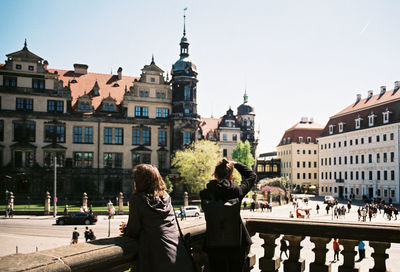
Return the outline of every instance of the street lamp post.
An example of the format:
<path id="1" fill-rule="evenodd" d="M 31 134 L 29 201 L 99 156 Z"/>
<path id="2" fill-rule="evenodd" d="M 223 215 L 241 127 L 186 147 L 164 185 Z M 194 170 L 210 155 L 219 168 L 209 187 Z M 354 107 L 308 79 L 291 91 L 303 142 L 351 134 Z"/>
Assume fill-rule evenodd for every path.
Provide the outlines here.
<path id="1" fill-rule="evenodd" d="M 57 205 L 57 195 L 56 197 L 57 189 L 57 157 L 55 154 L 54 159 L 54 198 L 53 202 L 54 204 L 53 216 L 56 217 L 57 213 L 57 209 L 56 211 Z"/>

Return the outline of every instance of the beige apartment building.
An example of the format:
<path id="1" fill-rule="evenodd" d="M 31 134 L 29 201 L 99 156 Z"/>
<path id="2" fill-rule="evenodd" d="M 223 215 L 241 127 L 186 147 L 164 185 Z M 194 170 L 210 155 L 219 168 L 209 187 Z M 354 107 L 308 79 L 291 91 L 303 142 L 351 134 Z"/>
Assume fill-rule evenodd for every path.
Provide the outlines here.
<path id="1" fill-rule="evenodd" d="M 312 118 L 308 119 L 303 117 L 300 121 L 290 128 L 286 130 L 277 148 L 277 157 L 281 162 L 281 176 L 285 177 L 288 182 L 292 185 L 294 189 L 301 191 L 310 190 L 316 190 L 318 186 L 318 148 L 317 139 L 323 130 L 323 126 L 315 122 Z"/>

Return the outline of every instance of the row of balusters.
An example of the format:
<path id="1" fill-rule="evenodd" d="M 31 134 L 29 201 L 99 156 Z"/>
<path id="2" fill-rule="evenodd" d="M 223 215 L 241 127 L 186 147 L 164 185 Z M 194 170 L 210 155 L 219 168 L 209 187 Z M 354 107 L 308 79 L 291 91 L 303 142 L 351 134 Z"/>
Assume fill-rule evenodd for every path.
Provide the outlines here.
<path id="1" fill-rule="evenodd" d="M 281 264 L 280 258 L 275 255 L 275 251 L 278 246 L 275 241 L 282 235 L 278 234 L 265 234 L 259 233 L 260 238 L 264 240 L 263 249 L 264 247 L 264 256 L 259 259 L 259 267 L 262 272 L 274 272 L 278 270 Z M 288 272 L 301 272 L 305 270 L 305 260 L 301 258 L 300 253 L 302 248 L 301 243 L 305 238 L 304 236 L 288 235 L 284 235 L 284 237 L 289 243 L 288 248 L 289 254 L 289 258 L 283 262 L 283 271 Z M 315 261 L 309 265 L 309 272 L 326 272 L 331 271 L 330 266 L 326 264 L 326 256 L 328 251 L 327 244 L 331 242 L 332 238 L 320 237 L 310 237 L 310 241 L 316 246 L 311 250 L 315 253 Z M 343 256 L 343 264 L 338 267 L 338 272 L 359 272 L 359 268 L 355 268 L 355 257 L 357 253 L 354 248 L 358 246 L 359 240 L 340 239 L 340 243 L 344 249 L 340 252 Z M 386 259 L 390 256 L 385 252 L 391 246 L 391 242 L 380 242 L 370 241 L 368 245 L 375 250 L 371 255 L 374 260 L 374 267 L 368 271 L 375 272 L 384 272 L 388 271 L 386 267 Z"/>

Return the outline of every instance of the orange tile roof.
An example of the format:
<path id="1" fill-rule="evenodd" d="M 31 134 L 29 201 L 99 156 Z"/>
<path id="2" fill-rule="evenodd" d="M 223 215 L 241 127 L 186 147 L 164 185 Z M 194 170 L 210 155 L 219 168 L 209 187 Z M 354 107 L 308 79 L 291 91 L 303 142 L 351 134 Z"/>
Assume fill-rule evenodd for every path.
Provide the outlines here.
<path id="1" fill-rule="evenodd" d="M 394 91 L 396 90 L 389 90 L 391 91 L 386 91 L 383 95 L 377 94 L 368 99 L 368 98 L 361 99 L 358 103 L 354 103 L 350 105 L 344 109 L 333 116 L 331 117 L 335 117 L 337 116 L 347 114 L 353 112 L 360 111 L 370 107 L 378 106 L 378 105 L 391 102 L 396 99 L 400 99 L 400 90 Z"/>
<path id="2" fill-rule="evenodd" d="M 201 120 L 200 126 L 202 130 L 203 137 L 207 139 L 208 134 L 212 131 L 214 131 L 218 129 L 218 125 L 221 119 L 222 118 L 212 118 L 202 117 Z"/>
<path id="3" fill-rule="evenodd" d="M 85 93 L 89 93 L 97 81 L 99 88 L 99 96 L 92 99 L 92 104 L 95 110 L 100 105 L 102 100 L 110 95 L 111 97 L 115 99 L 117 104 L 119 104 L 122 102 L 125 91 L 125 85 L 129 91 L 129 88 L 135 83 L 133 83 L 135 79 L 139 79 L 138 77 L 126 76 L 122 76 L 121 80 L 119 80 L 117 75 L 96 73 L 76 74 L 73 70 L 51 69 L 47 69 L 51 73 L 58 72 L 59 76 L 59 80 L 62 80 L 64 86 L 68 86 L 68 82 L 74 79 L 78 82 L 74 83 L 70 83 L 71 93 L 72 99 L 73 97 L 72 105 L 76 104 L 77 99 Z M 119 86 L 113 87 L 116 82 Z"/>

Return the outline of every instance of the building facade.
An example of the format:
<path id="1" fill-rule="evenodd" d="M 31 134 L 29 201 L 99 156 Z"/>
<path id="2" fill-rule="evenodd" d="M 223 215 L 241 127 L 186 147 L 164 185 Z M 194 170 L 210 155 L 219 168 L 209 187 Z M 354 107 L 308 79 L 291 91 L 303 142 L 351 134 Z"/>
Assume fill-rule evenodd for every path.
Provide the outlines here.
<path id="1" fill-rule="evenodd" d="M 150 163 L 157 166 L 163 175 L 169 174 L 171 154 L 198 138 L 200 117 L 197 113 L 196 91 L 197 75 L 196 67 L 188 58 L 188 41 L 185 30 L 180 43 L 180 59 L 172 66 L 171 81 L 161 68 L 156 65 L 153 57 L 149 65 L 143 66 L 140 77 L 124 76 L 120 67 L 116 74 L 89 73 L 87 64 L 74 64 L 74 70 L 50 69 L 47 61 L 29 51 L 25 41 L 23 49 L 8 55 L 4 65 L 0 65 L 0 158 L 2 189 L 12 191 L 17 195 L 29 195 L 32 199 L 36 197 L 41 199 L 46 190 L 52 190 L 54 160 L 57 156 L 58 174 L 58 193 L 68 199 L 81 196 L 84 191 L 93 197 L 104 198 L 114 196 L 121 191 L 127 193 L 131 192 L 131 168 L 140 163 Z"/>
<path id="2" fill-rule="evenodd" d="M 282 176 L 281 171 L 281 163 L 280 159 L 277 158 L 277 152 L 267 152 L 269 153 L 264 153 L 260 154 L 256 160 L 256 168 L 257 178 L 260 180 L 267 178 L 277 178 Z"/>
<path id="3" fill-rule="evenodd" d="M 233 150 L 239 141 L 249 141 L 253 157 L 255 157 L 258 140 L 255 136 L 254 124 L 255 120 L 255 115 L 254 108 L 248 104 L 248 97 L 245 91 L 244 98 L 244 103 L 239 106 L 237 110 L 236 116 L 231 108 L 229 108 L 225 115 L 219 118 L 207 118 L 203 117 L 201 118 L 199 139 L 204 139 L 214 141 L 216 141 L 221 148 L 222 156 L 231 159 Z"/>
<path id="4" fill-rule="evenodd" d="M 396 81 L 394 89 L 387 92 L 385 86 L 381 87 L 379 93 L 375 95 L 370 90 L 367 97 L 363 99 L 358 94 L 355 102 L 330 118 L 319 140 L 320 166 L 320 183 L 319 194 L 324 195 L 333 195 L 339 197 L 348 197 L 352 195 L 357 199 L 378 198 L 399 203 L 399 164 L 400 98 L 400 82 Z"/>
<path id="5" fill-rule="evenodd" d="M 277 148 L 277 158 L 280 159 L 281 165 L 281 175 L 286 178 L 288 182 L 295 190 L 306 191 L 304 190 L 315 189 L 318 185 L 318 148 L 317 139 L 321 134 L 323 130 L 323 126 L 315 122 L 312 118 L 308 119 L 303 117 L 300 121 L 290 128 L 286 130 Z"/>

